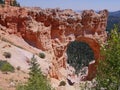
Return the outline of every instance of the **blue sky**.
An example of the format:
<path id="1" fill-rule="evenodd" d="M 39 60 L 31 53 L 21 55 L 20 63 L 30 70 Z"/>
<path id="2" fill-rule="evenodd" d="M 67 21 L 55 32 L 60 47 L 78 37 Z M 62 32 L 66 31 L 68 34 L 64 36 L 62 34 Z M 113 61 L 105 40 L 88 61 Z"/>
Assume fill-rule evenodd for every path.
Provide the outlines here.
<path id="1" fill-rule="evenodd" d="M 74 10 L 78 10 L 91 9 L 97 10 L 108 9 L 110 11 L 115 11 L 120 10 L 120 0 L 16 0 L 23 6 L 33 6 L 33 7 L 35 6 L 43 8 L 53 8 L 60 7 L 62 9 L 69 8 Z"/>

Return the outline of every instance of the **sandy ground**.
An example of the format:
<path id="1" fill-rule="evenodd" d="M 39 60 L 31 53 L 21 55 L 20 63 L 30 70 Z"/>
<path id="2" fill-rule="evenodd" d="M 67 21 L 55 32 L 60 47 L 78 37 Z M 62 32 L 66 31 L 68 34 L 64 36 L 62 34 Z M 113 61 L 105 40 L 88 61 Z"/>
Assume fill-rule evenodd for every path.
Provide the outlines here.
<path id="1" fill-rule="evenodd" d="M 43 59 L 37 56 L 37 55 L 35 56 L 37 60 L 40 65 L 41 71 L 42 71 L 44 75 L 45 73 L 47 76 L 49 68 L 49 67 L 51 64 L 51 55 L 42 51 L 37 49 L 37 48 L 32 47 L 29 45 L 22 39 L 16 36 L 12 35 L 10 36 L 2 34 L 7 40 L 3 41 L 5 40 L 0 40 L 0 60 L 7 60 L 11 65 L 15 67 L 15 70 L 18 66 L 20 67 L 20 71 L 17 71 L 17 70 L 13 73 L 7 73 L 7 74 L 0 72 L 0 88 L 3 90 L 15 90 L 15 86 L 19 83 L 24 82 L 26 81 L 28 77 L 28 76 L 27 72 L 28 74 L 29 63 L 28 63 L 31 59 L 33 56 L 33 54 L 42 52 L 46 54 L 44 55 L 47 56 Z M 63 87 L 56 87 L 56 90 L 83 90 L 81 89 L 80 89 L 79 85 L 72 86 L 68 85 L 67 85 Z M 60 81 L 59 81 L 55 79 L 51 79 L 51 83 L 52 83 L 54 87 L 59 85 Z M 5 52 L 9 52 L 11 54 L 11 58 L 4 58 L 6 57 L 2 54 Z M 63 72 L 65 74 L 64 70 L 59 69 Z M 1 35 L 1 31 L 0 34 Z M 0 38 L 1 39 L 1 37 Z"/>
<path id="2" fill-rule="evenodd" d="M 17 70 L 13 73 L 3 74 L 5 73 L 0 72 L 0 88 L 2 88 L 2 90 L 15 90 L 15 86 L 19 83 L 21 82 L 25 82 L 27 80 L 28 76 L 27 72 L 28 74 L 29 63 L 28 63 L 31 59 L 33 57 L 33 53 L 22 48 L 15 46 L 8 42 L 2 41 L 0 39 L 0 60 L 4 60 L 8 61 L 11 65 L 15 67 L 15 70 L 18 66 L 20 67 L 20 71 L 17 71 Z M 45 59 L 41 59 L 40 57 L 36 56 L 35 56 L 37 60 L 40 65 L 42 71 L 46 74 L 48 73 L 49 64 L 47 60 L 49 60 L 47 56 Z M 11 58 L 4 58 L 6 57 L 2 54 L 5 52 L 9 52 L 11 54 Z"/>
<path id="3" fill-rule="evenodd" d="M 15 88 L 19 83 L 23 83 L 27 81 L 28 77 L 29 77 L 28 74 L 22 71 L 17 71 L 14 73 L 9 73 L 5 74 L 1 72 L 0 73 L 0 88 L 3 90 L 15 90 Z"/>

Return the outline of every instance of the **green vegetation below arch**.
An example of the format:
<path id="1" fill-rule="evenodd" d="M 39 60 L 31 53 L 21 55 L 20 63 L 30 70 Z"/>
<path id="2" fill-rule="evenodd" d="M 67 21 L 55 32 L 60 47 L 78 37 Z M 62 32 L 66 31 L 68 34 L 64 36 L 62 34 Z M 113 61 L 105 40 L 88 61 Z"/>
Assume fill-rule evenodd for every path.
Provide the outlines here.
<path id="1" fill-rule="evenodd" d="M 89 61 L 90 63 L 93 59 L 94 61 L 94 52 L 93 51 L 87 43 L 83 42 L 73 41 L 75 42 L 71 42 L 68 46 L 67 50 L 67 54 L 68 58 L 67 63 L 71 65 L 70 66 L 74 67 L 76 71 L 76 73 L 79 73 L 80 69 L 85 66 L 88 66 L 89 65 Z"/>

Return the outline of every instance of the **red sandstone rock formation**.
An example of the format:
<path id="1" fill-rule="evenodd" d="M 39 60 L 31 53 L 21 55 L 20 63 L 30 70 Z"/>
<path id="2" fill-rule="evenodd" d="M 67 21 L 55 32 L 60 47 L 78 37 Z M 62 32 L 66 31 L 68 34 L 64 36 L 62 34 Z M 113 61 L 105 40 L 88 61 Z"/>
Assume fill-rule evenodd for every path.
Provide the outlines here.
<path id="1" fill-rule="evenodd" d="M 95 60 L 96 58 L 95 65 L 100 55 L 100 45 L 104 43 L 106 39 L 107 36 L 105 31 L 107 23 L 108 11 L 106 10 L 101 11 L 98 13 L 97 13 L 92 10 L 86 10 L 81 13 L 78 13 L 73 11 L 69 9 L 64 10 L 56 9 L 50 9 L 30 8 L 23 8 L 13 7 L 5 8 L 7 7 L 4 8 L 0 8 L 0 24 L 8 28 L 6 31 L 7 32 L 10 34 L 15 34 L 20 36 L 24 38 L 24 40 L 33 46 L 34 46 L 44 51 L 46 51 L 51 54 L 52 60 L 50 61 L 54 64 L 51 65 L 49 75 L 50 73 L 50 77 L 52 77 L 60 79 L 62 76 L 59 71 L 59 68 L 63 67 L 66 68 L 66 61 L 67 59 L 65 54 L 66 54 L 67 45 L 72 41 L 74 41 L 74 40 L 86 42 L 93 50 L 95 55 Z M 88 77 L 86 78 L 90 79 L 91 73 L 93 73 L 93 70 L 91 70 L 92 66 L 93 68 L 95 67 L 94 64 L 89 68 Z"/>

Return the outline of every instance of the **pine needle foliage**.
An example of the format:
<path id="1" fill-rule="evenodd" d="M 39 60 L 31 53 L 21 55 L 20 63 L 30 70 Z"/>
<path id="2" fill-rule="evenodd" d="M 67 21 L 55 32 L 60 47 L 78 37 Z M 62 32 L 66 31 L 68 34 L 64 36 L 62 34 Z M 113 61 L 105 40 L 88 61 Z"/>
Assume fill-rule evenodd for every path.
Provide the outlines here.
<path id="1" fill-rule="evenodd" d="M 97 90 L 101 90 L 101 88 L 104 88 L 104 90 L 120 90 L 120 32 L 118 32 L 118 29 L 116 25 L 114 29 L 115 30 L 112 30 L 109 38 L 106 45 L 105 44 L 101 51 L 101 55 L 104 57 L 100 60 L 98 67 L 97 74 Z"/>

